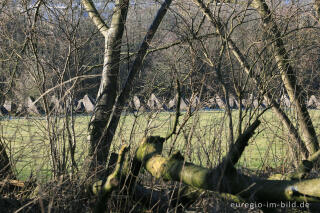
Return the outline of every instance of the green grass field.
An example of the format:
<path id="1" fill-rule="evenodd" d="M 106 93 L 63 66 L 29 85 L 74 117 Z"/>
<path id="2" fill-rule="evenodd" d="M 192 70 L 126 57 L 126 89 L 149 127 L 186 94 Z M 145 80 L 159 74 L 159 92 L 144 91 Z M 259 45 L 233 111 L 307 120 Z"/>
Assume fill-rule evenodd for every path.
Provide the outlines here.
<path id="1" fill-rule="evenodd" d="M 47 124 L 45 118 L 36 118 L 22 119 L 3 119 L 0 123 L 1 139 L 7 146 L 8 152 L 11 156 L 20 179 L 27 179 L 31 174 L 45 180 L 49 178 L 51 174 L 50 144 L 48 138 Z M 180 150 L 187 160 L 200 165 L 208 167 L 213 167 L 223 158 L 228 146 L 227 139 L 228 137 L 227 118 L 224 111 L 207 111 L 196 113 L 186 124 L 174 145 L 173 151 Z M 261 118 L 262 123 L 258 129 L 257 133 L 250 141 L 238 165 L 251 169 L 258 170 L 266 168 L 267 166 L 277 168 L 290 164 L 290 152 L 288 148 L 290 140 L 287 134 L 286 128 L 282 126 L 276 116 L 271 111 L 264 114 Z M 131 152 L 133 153 L 141 138 L 146 135 L 155 135 L 166 136 L 170 130 L 174 117 L 174 113 L 162 112 L 160 113 L 144 113 L 138 116 L 131 114 L 122 116 L 112 148 L 112 151 L 117 151 L 123 142 L 131 145 Z M 75 119 L 75 137 L 77 146 L 76 155 L 76 160 L 80 166 L 87 154 L 88 146 L 87 139 L 90 116 L 77 116 Z M 55 131 L 55 136 L 60 152 L 69 147 L 63 143 L 66 141 L 64 118 L 57 118 L 57 123 Z M 320 113 L 314 110 L 310 112 L 313 119 L 316 130 L 318 130 Z M 233 118 L 234 134 L 236 139 L 236 129 L 238 125 L 238 110 L 232 112 Z M 173 139 L 166 142 L 164 149 L 164 155 L 167 155 L 169 150 L 173 145 Z M 255 115 L 247 114 L 247 118 Z M 181 116 L 180 123 L 182 122 L 184 116 Z M 293 118 L 295 113 L 291 113 Z"/>

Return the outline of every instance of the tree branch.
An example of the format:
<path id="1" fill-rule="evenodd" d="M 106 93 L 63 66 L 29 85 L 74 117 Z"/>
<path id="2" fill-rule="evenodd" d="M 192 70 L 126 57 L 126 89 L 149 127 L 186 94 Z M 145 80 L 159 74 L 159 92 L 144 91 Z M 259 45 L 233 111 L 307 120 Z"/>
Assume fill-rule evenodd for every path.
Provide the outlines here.
<path id="1" fill-rule="evenodd" d="M 159 212 L 167 212 L 167 210 L 177 207 L 179 212 L 184 208 L 186 208 L 197 200 L 199 196 L 203 191 L 195 188 L 184 185 L 176 187 L 173 189 L 169 189 L 167 193 L 147 188 L 136 182 L 138 176 L 141 168 L 142 163 L 134 158 L 130 164 L 129 159 L 126 160 L 121 171 L 121 176 L 119 179 L 121 180 L 119 188 L 123 188 L 124 185 L 128 190 L 120 190 L 129 194 L 133 200 L 140 203 L 147 208 L 151 208 Z M 110 157 L 109 163 L 107 171 L 116 165 L 116 161 L 118 158 L 118 154 L 112 153 Z M 101 181 L 97 183 L 101 185 Z M 157 137 L 154 138 L 157 139 Z M 147 140 L 147 138 L 144 139 Z"/>
<path id="2" fill-rule="evenodd" d="M 106 182 L 102 185 L 101 184 L 102 181 L 99 181 L 94 184 L 93 183 L 92 192 L 96 195 L 98 195 L 98 200 L 95 209 L 94 213 L 101 213 L 105 212 L 106 208 L 107 200 L 111 194 L 114 189 L 118 187 L 123 166 L 124 162 L 125 156 L 128 150 L 128 147 L 124 145 L 125 146 L 122 146 L 119 152 L 118 158 L 115 169 L 114 170 L 107 178 Z"/>
<path id="3" fill-rule="evenodd" d="M 161 178 L 168 180 L 178 181 L 197 188 L 202 189 L 224 192 L 239 196 L 244 199 L 249 199 L 254 201 L 263 202 L 298 201 L 296 202 L 320 202 L 320 193 L 319 189 L 320 185 L 320 179 L 313 179 L 300 181 L 294 180 L 289 181 L 287 180 L 267 180 L 248 176 L 240 173 L 235 170 L 231 173 L 221 174 L 221 169 L 217 167 L 213 169 L 209 169 L 186 162 L 183 157 L 179 152 L 167 158 L 161 156 L 162 149 L 162 145 L 164 138 L 155 137 L 151 136 L 148 140 L 144 140 L 142 144 L 138 148 L 136 154 L 136 159 L 143 163 L 144 168 L 156 178 Z M 218 183 L 222 174 L 223 175 L 221 187 Z"/>
<path id="4" fill-rule="evenodd" d="M 107 37 L 109 28 L 102 18 L 101 17 L 99 13 L 93 3 L 92 0 L 82 0 L 81 2 L 88 13 L 90 17 L 96 26 L 103 35 L 105 37 Z"/>
<path id="5" fill-rule="evenodd" d="M 248 144 L 249 139 L 253 136 L 254 132 L 261 122 L 258 120 L 257 120 L 253 123 L 239 136 L 238 137 L 236 141 L 231 147 L 228 153 L 223 161 L 228 161 L 233 166 L 236 164 L 242 155 L 243 152 L 245 148 Z"/>

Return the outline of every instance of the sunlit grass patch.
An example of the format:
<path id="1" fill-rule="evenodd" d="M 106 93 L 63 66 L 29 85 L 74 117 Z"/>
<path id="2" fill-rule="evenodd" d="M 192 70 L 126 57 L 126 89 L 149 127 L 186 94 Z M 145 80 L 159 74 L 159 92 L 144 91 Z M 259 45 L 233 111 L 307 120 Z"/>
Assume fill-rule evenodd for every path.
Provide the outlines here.
<path id="1" fill-rule="evenodd" d="M 5 119 L 0 122 L 1 138 L 6 144 L 19 178 L 26 179 L 32 175 L 45 180 L 51 177 L 51 155 L 47 120 L 43 117 L 39 118 L 35 118 Z M 174 136 L 164 144 L 164 155 L 168 155 L 169 150 L 175 151 L 179 151 L 184 155 L 186 160 L 207 167 L 213 167 L 219 163 L 228 149 L 229 145 L 229 133 L 228 120 L 225 111 L 201 111 L 192 116 L 186 124 L 175 142 L 173 147 Z M 273 113 L 270 110 L 259 119 L 263 121 L 258 129 L 256 135 L 250 140 L 249 145 L 246 149 L 239 162 L 239 166 L 245 167 L 256 170 L 266 167 L 280 167 L 288 162 L 288 155 L 290 155 L 287 131 L 280 123 Z M 156 135 L 165 136 L 171 131 L 175 114 L 168 112 L 153 113 L 147 112 L 137 114 L 124 114 L 121 118 L 111 149 L 113 151 L 117 151 L 122 143 L 126 143 L 131 145 L 131 153 L 133 153 L 135 148 L 143 137 L 147 135 Z M 76 151 L 76 160 L 80 166 L 88 152 L 88 125 L 90 120 L 90 116 L 75 116 L 74 121 L 75 139 L 77 148 Z M 65 132 L 64 117 L 58 118 L 55 126 L 56 142 L 61 153 L 63 148 L 68 149 L 68 145 L 66 141 Z M 237 134 L 238 122 L 237 122 L 239 110 L 232 110 L 234 137 L 236 140 Z M 320 114 L 315 110 L 310 112 L 313 117 L 318 118 Z M 181 124 L 185 114 L 183 112 L 180 121 Z M 249 120 L 245 117 L 243 126 Z M 319 124 L 315 122 L 316 129 Z"/>

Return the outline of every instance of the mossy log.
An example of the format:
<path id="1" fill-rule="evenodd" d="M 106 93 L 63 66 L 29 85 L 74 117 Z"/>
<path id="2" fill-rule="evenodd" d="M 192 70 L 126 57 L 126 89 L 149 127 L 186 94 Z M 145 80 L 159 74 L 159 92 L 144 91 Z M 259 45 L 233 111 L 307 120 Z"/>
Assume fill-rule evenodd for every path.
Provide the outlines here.
<path id="1" fill-rule="evenodd" d="M 279 202 L 283 201 L 312 202 L 320 202 L 320 180 L 319 178 L 300 181 L 298 180 L 268 180 L 255 177 L 251 177 L 240 173 L 235 169 L 222 170 L 223 165 L 220 165 L 213 169 L 204 168 L 185 161 L 182 155 L 178 152 L 169 157 L 165 157 L 161 156 L 164 138 L 157 136 L 152 136 L 143 140 L 136 153 L 136 159 L 142 162 L 145 169 L 156 178 L 162 178 L 166 180 L 180 181 L 190 186 L 202 189 L 228 193 L 239 196 L 247 200 L 262 202 Z"/>

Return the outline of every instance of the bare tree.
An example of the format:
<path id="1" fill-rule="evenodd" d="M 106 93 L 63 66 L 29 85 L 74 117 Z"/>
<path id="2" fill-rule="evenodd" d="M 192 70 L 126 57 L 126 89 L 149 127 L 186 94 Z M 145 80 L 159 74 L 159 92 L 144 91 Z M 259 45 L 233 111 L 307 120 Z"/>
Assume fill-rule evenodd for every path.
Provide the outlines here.
<path id="1" fill-rule="evenodd" d="M 93 168 L 97 165 L 104 165 L 106 161 L 114 134 L 117 127 L 122 110 L 129 96 L 129 94 L 133 87 L 134 77 L 141 67 L 145 56 L 152 40 L 172 0 L 168 0 L 163 3 L 149 29 L 140 47 L 128 76 L 125 84 L 117 100 L 116 88 L 119 88 L 118 81 L 120 56 L 123 32 L 127 13 L 128 1 L 120 2 L 116 5 L 112 19 L 110 30 L 103 21 L 98 13 L 94 8 L 92 1 L 82 1 L 97 26 L 106 38 L 105 44 L 107 45 L 105 49 L 105 63 L 99 91 L 97 97 L 97 103 L 95 109 L 94 115 L 91 121 L 90 139 L 91 147 L 90 155 L 93 156 Z M 111 111 L 114 107 L 114 112 Z"/>
<path id="2" fill-rule="evenodd" d="M 90 123 L 90 155 L 95 157 L 98 164 L 103 164 L 106 160 L 110 144 L 106 144 L 106 140 L 105 129 L 109 120 L 110 114 L 111 116 L 113 106 L 116 100 L 117 94 L 117 88 L 119 88 L 118 81 L 122 40 L 126 19 L 129 1 L 117 1 L 113 12 L 111 24 L 109 28 L 96 9 L 92 1 L 86 0 L 81 2 L 85 7 L 96 26 L 103 35 L 105 39 L 105 52 L 101 83 L 97 97 L 97 102 L 95 107 L 95 111 Z"/>

